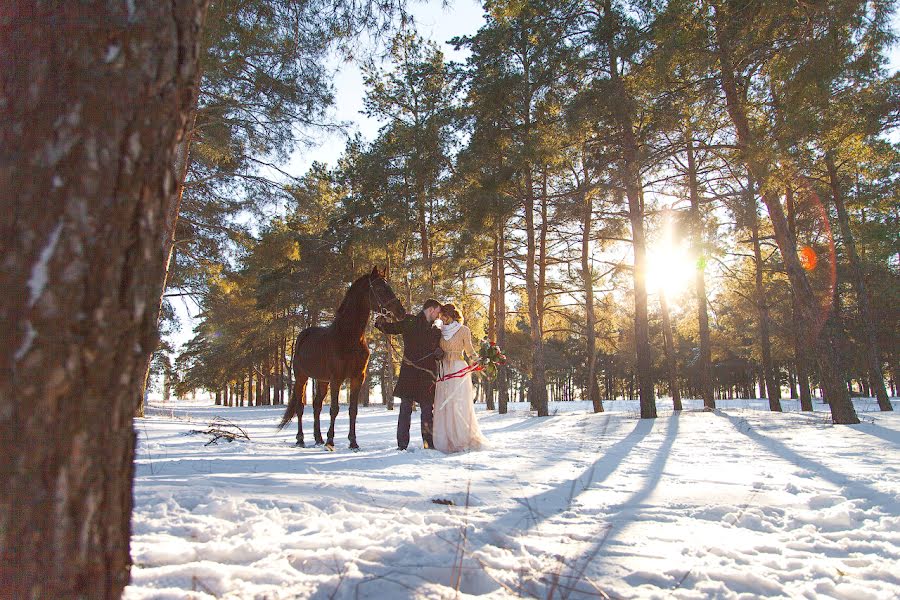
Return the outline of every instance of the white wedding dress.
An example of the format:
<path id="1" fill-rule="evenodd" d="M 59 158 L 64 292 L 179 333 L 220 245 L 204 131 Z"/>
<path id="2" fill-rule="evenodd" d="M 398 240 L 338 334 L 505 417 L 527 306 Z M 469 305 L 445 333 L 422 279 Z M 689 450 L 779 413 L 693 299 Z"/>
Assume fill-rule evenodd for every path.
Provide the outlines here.
<path id="1" fill-rule="evenodd" d="M 450 453 L 473 449 L 479 449 L 487 445 L 487 440 L 480 430 L 473 406 L 475 395 L 471 372 L 463 376 L 449 379 L 437 383 L 435 389 L 433 437 L 435 448 L 445 453 Z M 475 352 L 470 329 L 454 322 L 443 327 L 440 345 L 445 354 L 440 364 L 442 375 L 450 374 L 465 368 L 467 364 L 463 359 L 463 352 L 474 358 Z"/>

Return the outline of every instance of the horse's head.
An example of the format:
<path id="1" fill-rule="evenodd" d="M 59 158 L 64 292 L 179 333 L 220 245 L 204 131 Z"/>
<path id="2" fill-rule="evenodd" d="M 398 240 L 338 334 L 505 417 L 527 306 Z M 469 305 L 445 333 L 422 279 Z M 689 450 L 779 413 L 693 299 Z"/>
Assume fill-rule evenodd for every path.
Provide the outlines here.
<path id="1" fill-rule="evenodd" d="M 383 313 L 388 312 L 393 315 L 396 320 L 402 318 L 407 314 L 401 302 L 385 279 L 383 274 L 376 265 L 368 276 L 371 301 L 373 310 L 377 313 Z"/>

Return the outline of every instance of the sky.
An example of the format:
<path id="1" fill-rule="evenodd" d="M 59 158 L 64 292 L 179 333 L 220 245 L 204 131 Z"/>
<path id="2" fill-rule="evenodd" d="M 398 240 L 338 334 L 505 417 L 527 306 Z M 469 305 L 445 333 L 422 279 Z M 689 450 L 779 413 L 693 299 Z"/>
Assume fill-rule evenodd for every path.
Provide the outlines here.
<path id="1" fill-rule="evenodd" d="M 454 37 L 475 34 L 484 22 L 482 4 L 474 0 L 449 0 L 449 5 L 443 6 L 440 0 L 431 0 L 426 3 L 417 3 L 411 6 L 411 11 L 415 19 L 417 32 L 423 37 L 439 44 L 448 60 L 463 62 L 468 54 L 464 51 L 457 51 L 447 42 Z M 334 81 L 335 101 L 333 116 L 336 120 L 351 123 L 350 134 L 358 132 L 367 140 L 374 140 L 380 125 L 378 121 L 363 114 L 365 93 L 361 71 L 357 63 L 348 62 L 343 64 L 335 63 L 337 71 Z M 317 147 L 299 149 L 292 158 L 286 171 L 295 176 L 302 176 L 314 161 L 334 165 L 345 148 L 346 137 L 341 133 L 325 136 Z"/>

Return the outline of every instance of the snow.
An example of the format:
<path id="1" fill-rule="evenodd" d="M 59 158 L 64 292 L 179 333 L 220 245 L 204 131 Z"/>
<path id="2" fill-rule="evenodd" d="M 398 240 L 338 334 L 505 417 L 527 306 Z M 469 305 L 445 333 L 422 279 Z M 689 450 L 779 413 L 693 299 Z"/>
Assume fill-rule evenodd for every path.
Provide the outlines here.
<path id="1" fill-rule="evenodd" d="M 30 295 L 28 303 L 28 307 L 33 307 L 42 294 L 48 281 L 48 266 L 57 244 L 64 224 L 60 221 L 54 228 L 49 237 L 48 241 L 41 251 L 38 259 L 32 267 L 29 279 L 27 285 L 30 290 Z"/>
<path id="2" fill-rule="evenodd" d="M 132 547 L 134 566 L 125 598 L 463 598 L 472 596 L 558 598 L 900 598 L 900 452 L 900 414 L 879 412 L 873 399 L 857 399 L 862 424 L 835 427 L 822 404 L 814 414 L 797 412 L 796 401 L 782 401 L 788 413 L 767 413 L 765 400 L 719 401 L 720 410 L 704 413 L 692 399 L 681 414 L 663 410 L 656 420 L 639 420 L 637 402 L 606 402 L 607 413 L 595 415 L 583 401 L 553 404 L 550 418 L 537 418 L 518 403 L 505 416 L 479 408 L 479 422 L 493 445 L 487 450 L 446 456 L 434 451 L 397 452 L 394 439 L 397 414 L 379 405 L 360 409 L 357 431 L 362 452 L 346 450 L 347 412 L 344 405 L 337 423 L 339 451 L 293 448 L 296 420 L 282 433 L 274 430 L 283 407 L 226 408 L 200 403 L 153 404 L 136 424 L 138 436 Z M 205 427 L 218 414 L 242 426 L 252 440 L 204 446 L 210 437 L 187 433 Z M 311 420 L 303 421 L 310 440 Z M 414 421 L 412 440 L 420 440 Z"/>

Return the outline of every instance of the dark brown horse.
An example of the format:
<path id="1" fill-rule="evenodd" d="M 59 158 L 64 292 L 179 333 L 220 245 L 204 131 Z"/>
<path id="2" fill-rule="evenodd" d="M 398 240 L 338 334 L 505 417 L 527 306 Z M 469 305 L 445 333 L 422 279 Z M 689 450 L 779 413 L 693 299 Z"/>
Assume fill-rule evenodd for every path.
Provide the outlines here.
<path id="1" fill-rule="evenodd" d="M 397 320 L 405 315 L 404 307 L 376 267 L 372 271 L 352 283 L 335 315 L 334 321 L 328 327 L 310 327 L 300 333 L 295 343 L 292 360 L 292 368 L 296 380 L 292 396 L 279 426 L 281 430 L 296 414 L 298 418 L 297 446 L 304 447 L 302 417 L 306 403 L 306 385 L 309 379 L 315 380 L 313 404 L 315 441 L 317 445 L 324 443 L 328 450 L 334 450 L 334 438 L 335 420 L 339 411 L 338 399 L 341 386 L 345 380 L 350 380 L 349 414 L 350 418 L 349 448 L 358 450 L 355 429 L 360 389 L 364 383 L 370 353 L 365 337 L 365 329 L 373 309 L 379 312 L 391 312 Z M 330 424 L 326 442 L 321 439 L 320 414 L 329 386 L 331 390 Z"/>

